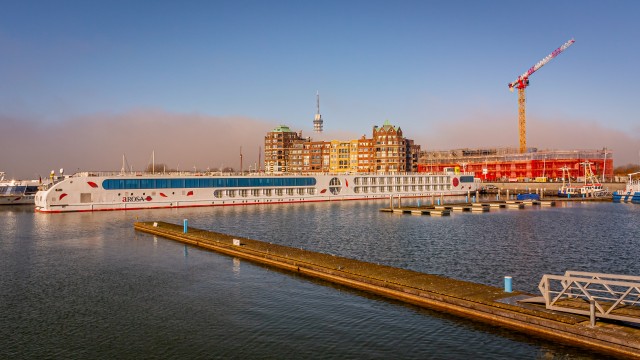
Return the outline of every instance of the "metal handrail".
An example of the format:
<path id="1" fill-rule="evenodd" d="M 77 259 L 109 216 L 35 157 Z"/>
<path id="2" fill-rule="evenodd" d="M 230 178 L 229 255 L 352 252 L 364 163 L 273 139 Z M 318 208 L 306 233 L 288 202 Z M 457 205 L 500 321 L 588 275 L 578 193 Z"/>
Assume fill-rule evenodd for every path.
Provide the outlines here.
<path id="1" fill-rule="evenodd" d="M 539 288 L 545 300 L 546 309 L 573 313 L 577 314 L 594 316 L 589 309 L 582 308 L 580 300 L 594 303 L 597 317 L 631 322 L 640 323 L 640 276 L 623 275 L 572 271 L 568 271 L 563 275 L 554 275 L 544 274 L 539 284 Z"/>

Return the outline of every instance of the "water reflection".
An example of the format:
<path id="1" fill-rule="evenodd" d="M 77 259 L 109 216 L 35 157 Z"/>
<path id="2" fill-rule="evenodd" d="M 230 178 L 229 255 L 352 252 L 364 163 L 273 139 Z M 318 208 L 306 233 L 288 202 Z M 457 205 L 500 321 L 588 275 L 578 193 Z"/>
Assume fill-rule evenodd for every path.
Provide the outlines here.
<path id="1" fill-rule="evenodd" d="M 483 214 L 454 213 L 451 217 L 397 216 L 377 211 L 389 202 L 384 201 L 356 202 L 65 214 L 35 214 L 27 207 L 0 209 L 0 332 L 13 335 L 3 337 L 0 358 L 15 358 L 15 353 L 29 359 L 64 353 L 66 357 L 292 357 L 316 358 L 337 357 L 370 358 L 499 358 L 574 357 L 599 358 L 595 354 L 441 314 L 253 264 L 184 245 L 133 230 L 133 221 L 167 221 L 178 225 L 188 218 L 188 225 L 255 239 L 502 287 L 503 275 L 514 276 L 514 289 L 537 293 L 537 284 L 543 273 L 561 273 L 568 269 L 629 274 L 640 274 L 638 259 L 640 232 L 637 221 L 640 208 L 615 204 L 568 204 L 562 207 L 491 211 Z"/>

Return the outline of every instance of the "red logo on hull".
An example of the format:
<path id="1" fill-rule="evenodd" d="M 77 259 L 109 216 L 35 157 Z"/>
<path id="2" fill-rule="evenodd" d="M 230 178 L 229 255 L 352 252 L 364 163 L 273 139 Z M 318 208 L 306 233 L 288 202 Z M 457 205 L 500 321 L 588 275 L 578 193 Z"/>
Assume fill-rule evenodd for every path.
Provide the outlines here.
<path id="1" fill-rule="evenodd" d="M 140 196 L 124 196 L 126 197 L 122 197 L 122 202 L 138 202 L 151 201 L 153 197 L 149 196 L 144 197 Z"/>

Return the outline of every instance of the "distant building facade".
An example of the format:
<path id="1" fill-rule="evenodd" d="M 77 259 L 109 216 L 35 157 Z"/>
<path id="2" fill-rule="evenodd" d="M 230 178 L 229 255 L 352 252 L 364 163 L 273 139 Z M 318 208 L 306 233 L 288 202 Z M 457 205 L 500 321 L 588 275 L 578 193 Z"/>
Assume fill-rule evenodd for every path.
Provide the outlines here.
<path id="1" fill-rule="evenodd" d="M 450 167 L 456 167 L 465 172 L 473 172 L 476 177 L 488 182 L 495 181 L 513 182 L 524 181 L 561 181 L 563 176 L 563 168 L 573 180 L 583 179 L 585 175 L 585 166 L 589 166 L 593 172 L 602 180 L 613 179 L 613 155 L 611 151 L 606 149 L 598 150 L 541 150 L 532 148 L 526 153 L 521 154 L 516 148 L 487 148 L 485 149 L 458 149 L 442 151 L 421 151 L 419 157 L 418 172 L 439 172 Z"/>
<path id="2" fill-rule="evenodd" d="M 342 173 L 404 172 L 417 170 L 417 162 L 420 146 L 414 144 L 413 140 L 405 139 L 401 129 L 392 125 L 387 120 L 382 127 L 374 126 L 371 139 L 363 136 L 359 139 L 349 140 L 314 141 L 310 138 L 303 138 L 301 132 L 292 131 L 288 126 L 280 125 L 265 135 L 265 153 L 264 168 L 267 173 L 308 173 L 319 172 Z"/>
<path id="3" fill-rule="evenodd" d="M 563 177 L 563 167 L 574 180 L 585 176 L 585 163 L 600 178 L 609 179 L 613 178 L 613 153 L 609 150 L 549 150 L 539 151 L 533 147 L 523 154 L 514 148 L 459 149 L 440 151 L 421 151 L 421 147 L 412 140 L 405 138 L 402 129 L 386 122 L 381 126 L 374 126 L 370 138 L 364 135 L 358 139 L 347 140 L 315 141 L 308 137 L 304 138 L 301 132 L 292 131 L 288 126 L 280 125 L 265 135 L 264 154 L 264 168 L 267 173 L 370 173 L 441 172 L 448 168 L 456 168 L 464 172 L 470 172 L 484 181 L 558 181 Z"/>
<path id="4" fill-rule="evenodd" d="M 406 159 L 406 147 L 401 128 L 391 125 L 387 120 L 382 127 L 374 126 L 373 131 L 373 140 L 375 144 L 375 172 L 406 172 L 407 168 Z"/>
<path id="5" fill-rule="evenodd" d="M 295 158 L 291 156 L 294 149 L 294 143 L 301 140 L 301 134 L 290 130 L 290 128 L 284 125 L 280 125 L 265 135 L 264 153 L 265 157 L 264 163 L 265 171 L 269 173 L 285 173 L 290 172 L 295 168 L 294 163 Z"/>

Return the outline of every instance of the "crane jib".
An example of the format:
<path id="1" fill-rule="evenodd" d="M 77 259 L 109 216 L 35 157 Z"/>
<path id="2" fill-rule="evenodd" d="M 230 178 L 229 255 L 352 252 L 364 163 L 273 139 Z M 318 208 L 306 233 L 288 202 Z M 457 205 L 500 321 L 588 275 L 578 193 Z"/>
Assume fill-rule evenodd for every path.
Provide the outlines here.
<path id="1" fill-rule="evenodd" d="M 555 50 L 550 54 L 541 60 L 533 66 L 526 72 L 522 75 L 515 81 L 509 84 L 509 88 L 511 88 L 521 81 L 528 78 L 532 74 L 547 63 L 552 59 L 561 53 L 567 48 L 572 45 L 576 41 L 573 38 Z"/>

